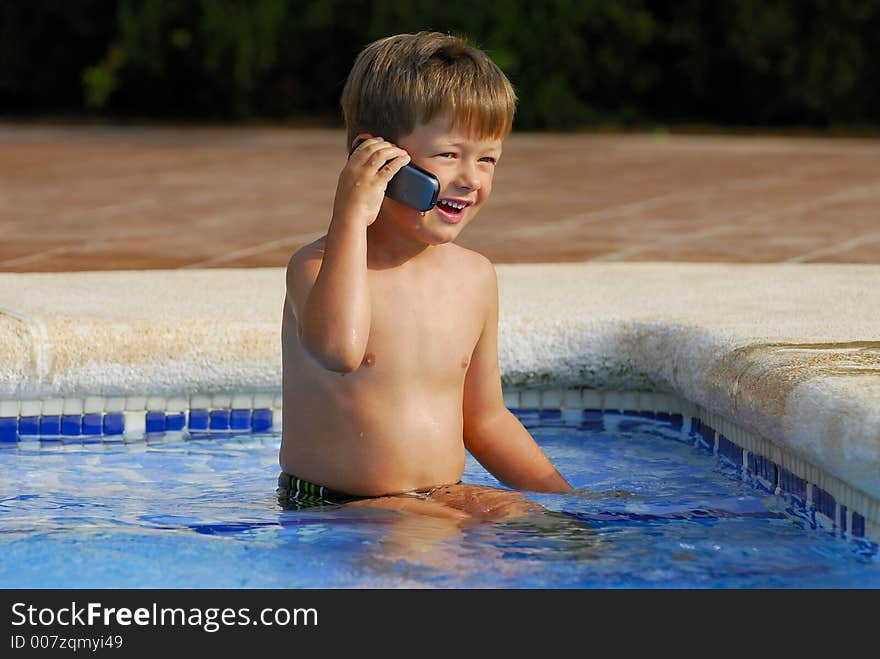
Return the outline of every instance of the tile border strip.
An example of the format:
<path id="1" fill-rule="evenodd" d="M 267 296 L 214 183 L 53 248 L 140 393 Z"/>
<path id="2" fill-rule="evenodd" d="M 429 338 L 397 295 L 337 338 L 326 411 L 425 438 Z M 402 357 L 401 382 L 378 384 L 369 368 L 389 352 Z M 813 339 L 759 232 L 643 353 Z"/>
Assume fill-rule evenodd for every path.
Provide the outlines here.
<path id="1" fill-rule="evenodd" d="M 586 412 L 613 412 L 658 415 L 681 415 L 682 430 L 700 435 L 712 452 L 740 470 L 743 478 L 753 478 L 768 491 L 789 497 L 813 518 L 813 522 L 854 538 L 880 538 L 880 502 L 762 437 L 747 431 L 720 415 L 671 393 L 644 391 L 617 391 L 586 388 L 548 389 L 526 388 L 504 388 L 504 403 L 510 409 L 559 410 L 563 418 L 580 419 Z M 202 394 L 168 397 L 146 396 L 66 398 L 37 401 L 0 401 L 0 446 L 28 439 L 70 441 L 87 438 L 109 441 L 169 431 L 218 432 L 280 432 L 282 420 L 281 392 L 254 392 L 239 394 Z"/>

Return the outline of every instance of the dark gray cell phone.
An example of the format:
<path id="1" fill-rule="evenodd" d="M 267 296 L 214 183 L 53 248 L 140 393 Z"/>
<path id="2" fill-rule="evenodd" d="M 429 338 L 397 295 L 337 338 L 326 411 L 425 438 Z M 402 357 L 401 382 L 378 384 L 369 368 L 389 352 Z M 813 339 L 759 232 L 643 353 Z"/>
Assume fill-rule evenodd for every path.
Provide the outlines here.
<path id="1" fill-rule="evenodd" d="M 423 212 L 429 210 L 435 206 L 437 202 L 440 188 L 439 181 L 433 174 L 413 164 L 407 164 L 396 173 L 386 186 L 385 196 Z M 354 146 L 349 155 L 364 141 L 360 140 Z"/>

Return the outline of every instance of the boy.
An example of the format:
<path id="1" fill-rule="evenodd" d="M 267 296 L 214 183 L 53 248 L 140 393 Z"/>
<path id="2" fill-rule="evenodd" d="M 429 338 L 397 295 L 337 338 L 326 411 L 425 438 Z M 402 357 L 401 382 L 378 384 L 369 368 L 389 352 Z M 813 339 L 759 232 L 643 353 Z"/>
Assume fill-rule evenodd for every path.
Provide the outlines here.
<path id="1" fill-rule="evenodd" d="M 520 492 L 461 484 L 466 448 L 490 472 L 510 488 L 564 493 L 572 489 L 503 401 L 497 355 L 498 292 L 494 267 L 487 258 L 453 243 L 488 199 L 504 138 L 510 133 L 516 100 L 512 85 L 487 55 L 458 38 L 437 32 L 396 35 L 371 43 L 358 55 L 341 96 L 349 148 L 359 143 L 340 173 L 328 234 L 294 253 L 288 265 L 282 332 L 283 370 L 283 434 L 280 457 L 279 497 L 289 505 L 356 502 L 459 518 L 514 514 L 530 509 Z M 424 214 L 383 195 L 388 181 L 409 161 L 433 173 L 440 181 L 439 202 Z"/>

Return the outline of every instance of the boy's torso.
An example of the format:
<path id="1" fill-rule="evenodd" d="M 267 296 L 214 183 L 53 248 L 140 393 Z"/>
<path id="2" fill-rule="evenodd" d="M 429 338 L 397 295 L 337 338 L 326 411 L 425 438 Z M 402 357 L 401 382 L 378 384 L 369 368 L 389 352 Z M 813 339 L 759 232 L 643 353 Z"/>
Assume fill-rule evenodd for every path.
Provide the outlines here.
<path id="1" fill-rule="evenodd" d="M 466 372 L 489 309 L 491 288 L 486 275 L 487 260 L 473 252 L 452 244 L 435 249 L 429 261 L 369 272 L 372 311 L 370 333 L 364 360 L 359 368 L 347 375 L 326 370 L 307 354 L 297 339 L 296 322 L 286 303 L 282 331 L 284 392 L 283 437 L 280 462 L 284 471 L 327 487 L 358 495 L 378 495 L 458 482 L 463 470 L 465 456 L 462 438 L 462 398 Z"/>

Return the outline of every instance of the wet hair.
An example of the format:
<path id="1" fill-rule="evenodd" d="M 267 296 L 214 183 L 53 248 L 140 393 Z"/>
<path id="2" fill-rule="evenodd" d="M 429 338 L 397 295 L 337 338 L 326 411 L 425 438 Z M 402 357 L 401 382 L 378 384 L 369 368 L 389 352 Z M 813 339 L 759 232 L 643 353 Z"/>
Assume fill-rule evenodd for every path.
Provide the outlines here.
<path id="1" fill-rule="evenodd" d="M 341 97 L 341 104 L 350 146 L 357 134 L 368 133 L 394 141 L 413 132 L 417 125 L 427 123 L 443 113 L 449 113 L 453 129 L 465 128 L 479 138 L 505 138 L 511 130 L 515 110 L 516 96 L 512 84 L 487 53 L 471 45 L 464 38 L 437 32 L 419 32 L 414 34 L 401 34 L 380 39 L 369 44 L 359 53 L 348 76 Z"/>

